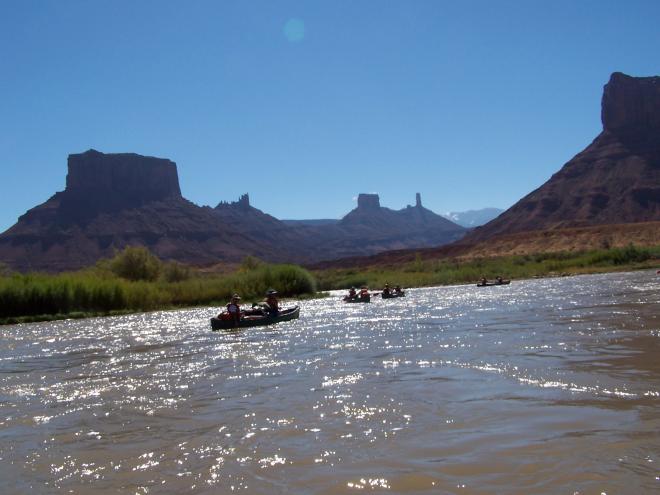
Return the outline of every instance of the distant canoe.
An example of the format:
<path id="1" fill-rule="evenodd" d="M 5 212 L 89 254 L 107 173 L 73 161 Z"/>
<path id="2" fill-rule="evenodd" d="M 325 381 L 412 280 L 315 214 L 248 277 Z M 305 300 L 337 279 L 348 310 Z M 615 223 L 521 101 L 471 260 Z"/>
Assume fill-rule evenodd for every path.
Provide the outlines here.
<path id="1" fill-rule="evenodd" d="M 477 287 L 485 287 L 502 285 L 506 285 L 510 284 L 510 280 L 504 280 L 500 282 L 488 282 L 484 284 L 485 283 L 476 283 Z"/>
<path id="2" fill-rule="evenodd" d="M 371 298 L 370 296 L 362 297 L 355 297 L 351 298 L 347 296 L 343 298 L 343 301 L 349 303 L 369 303 Z"/>
<path id="3" fill-rule="evenodd" d="M 401 292 L 399 293 L 395 292 L 385 293 L 383 292 L 381 295 L 382 298 L 385 299 L 403 297 L 405 297 L 405 292 Z"/>
<path id="4" fill-rule="evenodd" d="M 231 330 L 237 328 L 243 328 L 270 325 L 299 318 L 300 306 L 295 306 L 281 311 L 280 311 L 277 316 L 263 315 L 252 315 L 246 316 L 240 320 L 237 326 L 233 320 L 225 320 L 215 317 L 211 318 L 211 326 L 212 330 Z"/>

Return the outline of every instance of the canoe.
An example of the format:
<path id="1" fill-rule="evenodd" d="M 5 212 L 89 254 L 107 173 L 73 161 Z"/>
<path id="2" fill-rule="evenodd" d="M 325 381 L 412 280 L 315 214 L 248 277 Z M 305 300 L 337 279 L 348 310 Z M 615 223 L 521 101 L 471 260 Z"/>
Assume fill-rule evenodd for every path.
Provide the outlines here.
<path id="1" fill-rule="evenodd" d="M 211 326 L 212 330 L 231 330 L 236 328 L 245 328 L 250 327 L 270 325 L 299 318 L 300 306 L 297 306 L 280 311 L 277 316 L 272 317 L 268 315 L 260 315 L 246 316 L 238 322 L 238 327 L 235 325 L 234 321 L 228 320 L 223 320 L 216 317 L 211 318 Z"/>
<path id="2" fill-rule="evenodd" d="M 405 297 L 405 292 L 398 293 L 394 292 L 392 292 L 388 294 L 382 292 L 381 296 L 383 299 L 396 298 L 401 297 Z"/>
<path id="3" fill-rule="evenodd" d="M 484 284 L 483 283 L 479 283 L 475 284 L 479 287 L 494 286 L 502 285 L 506 285 L 510 284 L 510 280 L 504 280 L 501 282 L 488 282 Z"/>
<path id="4" fill-rule="evenodd" d="M 370 296 L 366 297 L 360 297 L 348 298 L 348 296 L 344 297 L 344 302 L 351 303 L 369 303 L 370 301 Z"/>

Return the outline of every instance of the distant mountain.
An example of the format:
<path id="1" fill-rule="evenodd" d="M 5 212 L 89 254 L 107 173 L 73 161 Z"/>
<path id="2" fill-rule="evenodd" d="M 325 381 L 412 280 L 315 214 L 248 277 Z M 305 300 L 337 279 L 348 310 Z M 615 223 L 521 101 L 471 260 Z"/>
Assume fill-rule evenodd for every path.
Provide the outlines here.
<path id="1" fill-rule="evenodd" d="M 443 216 L 457 224 L 467 228 L 472 228 L 480 226 L 489 222 L 501 214 L 504 210 L 497 208 L 483 208 L 485 209 L 474 210 L 470 210 L 463 212 L 451 212 L 447 213 Z"/>
<path id="2" fill-rule="evenodd" d="M 339 223 L 340 219 L 309 219 L 295 220 L 287 219 L 281 221 L 287 225 L 296 227 L 303 226 L 312 226 L 333 225 Z"/>
<path id="3" fill-rule="evenodd" d="M 485 208 L 477 210 L 470 210 L 463 212 L 449 212 L 441 216 L 455 224 L 470 229 L 484 224 L 495 218 L 505 210 L 497 208 Z M 282 220 L 286 225 L 293 226 L 311 226 L 334 225 L 339 223 L 342 219 L 314 219 L 292 220 Z"/>
<path id="4" fill-rule="evenodd" d="M 0 261 L 15 269 L 23 271 L 34 270 L 59 271 L 89 266 L 102 257 L 112 256 L 115 251 L 129 245 L 145 245 L 162 259 L 174 259 L 188 263 L 201 264 L 242 259 L 247 252 L 269 259 L 280 259 L 285 253 L 279 245 L 274 246 L 249 237 L 230 224 L 224 223 L 209 209 L 197 206 L 182 197 L 179 186 L 176 164 L 169 160 L 127 153 L 117 154 L 104 154 L 94 150 L 70 155 L 65 190 L 57 193 L 44 203 L 30 210 L 19 218 L 18 222 L 0 236 Z"/>
<path id="5" fill-rule="evenodd" d="M 357 207 L 342 218 L 338 223 L 309 228 L 308 233 L 314 249 L 318 254 L 317 259 L 325 260 L 348 256 L 370 255 L 387 250 L 429 247 L 442 245 L 461 238 L 467 232 L 464 228 L 427 209 L 422 206 L 421 197 L 418 192 L 415 206 L 409 206 L 400 210 L 393 210 L 380 206 L 379 196 L 375 194 L 359 194 Z"/>
<path id="6" fill-rule="evenodd" d="M 304 232 L 250 205 L 249 195 L 245 193 L 235 202 L 220 202 L 212 211 L 216 217 L 222 222 L 223 227 L 227 226 L 255 240 L 261 245 L 272 246 L 272 255 L 268 255 L 263 259 L 272 259 L 274 254 L 277 260 L 304 262 L 314 258 L 316 254 L 305 248 L 309 242 Z M 248 254 L 257 254 L 248 250 Z"/>
<path id="7" fill-rule="evenodd" d="M 601 113 L 603 130 L 589 146 L 568 162 L 543 185 L 523 198 L 508 210 L 484 226 L 477 229 L 467 237 L 466 241 L 476 241 L 519 232 L 597 225 L 660 221 L 660 77 L 633 77 L 620 73 L 614 73 L 604 88 Z"/>
<path id="8" fill-rule="evenodd" d="M 246 231 L 259 231 L 267 229 L 277 229 L 286 228 L 286 224 L 272 216 L 261 211 L 250 204 L 249 195 L 246 193 L 241 196 L 238 201 L 234 202 L 221 201 L 213 210 L 217 217 L 221 219 L 227 224 Z"/>
<path id="9" fill-rule="evenodd" d="M 0 235 L 0 262 L 20 271 L 38 270 L 59 271 L 85 267 L 130 245 L 144 245 L 162 259 L 172 259 L 195 265 L 203 265 L 239 261 L 247 255 L 253 255 L 267 261 L 307 263 L 344 256 L 366 255 L 392 249 L 436 246 L 460 238 L 466 230 L 422 207 L 419 195 L 416 206 L 397 211 L 380 207 L 378 195 L 360 195 L 357 208 L 338 221 L 288 224 L 251 206 L 247 193 L 235 202 L 221 202 L 215 208 L 197 206 L 181 196 L 176 164 L 169 160 L 128 153 L 106 154 L 90 149 L 86 153 L 69 155 L 66 188 L 20 217 L 15 225 Z"/>
<path id="10" fill-rule="evenodd" d="M 249 197 L 246 193 L 236 202 L 222 202 L 212 211 L 226 223 L 242 233 L 263 243 L 284 246 L 293 261 L 304 262 L 332 259 L 342 256 L 368 255 L 387 250 L 417 247 L 429 247 L 448 243 L 463 236 L 465 229 L 423 207 L 418 193 L 416 205 L 399 210 L 381 207 L 378 194 L 359 194 L 357 207 L 339 220 L 319 220 L 281 221 L 251 206 L 249 202 Z"/>
<path id="11" fill-rule="evenodd" d="M 393 210 L 380 206 L 378 194 L 359 194 L 358 199 L 358 206 L 341 219 L 339 225 L 346 228 L 372 229 L 379 234 L 389 236 L 401 232 L 415 233 L 433 243 L 433 239 L 441 241 L 446 240 L 447 236 L 454 237 L 459 237 L 465 232 L 462 227 L 422 206 L 421 197 L 417 192 L 415 206 L 409 206 L 401 210 Z"/>

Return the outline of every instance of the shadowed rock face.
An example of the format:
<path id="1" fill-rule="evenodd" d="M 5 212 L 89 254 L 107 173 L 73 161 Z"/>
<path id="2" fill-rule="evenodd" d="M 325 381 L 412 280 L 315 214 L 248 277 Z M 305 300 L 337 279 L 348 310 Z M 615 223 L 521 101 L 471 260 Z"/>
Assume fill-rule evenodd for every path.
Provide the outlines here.
<path id="1" fill-rule="evenodd" d="M 374 210 L 380 208 L 379 198 L 378 194 L 369 194 L 361 193 L 358 197 L 358 208 L 363 209 L 370 210 Z"/>
<path id="2" fill-rule="evenodd" d="M 246 193 L 235 203 L 222 202 L 212 210 L 227 225 L 235 226 L 240 232 L 269 244 L 286 246 L 288 261 L 309 262 L 346 256 L 367 255 L 386 250 L 435 246 L 456 240 L 464 234 L 465 229 L 423 207 L 420 195 L 416 196 L 416 206 L 396 211 L 380 206 L 379 196 L 375 194 L 359 194 L 357 207 L 339 221 L 312 223 L 299 222 L 287 223 L 276 219 L 251 206 Z"/>
<path id="3" fill-rule="evenodd" d="M 358 206 L 342 218 L 338 224 L 346 228 L 355 228 L 359 229 L 370 228 L 376 229 L 378 234 L 397 235 L 403 234 L 407 236 L 413 233 L 421 233 L 427 236 L 437 236 L 445 238 L 447 233 L 451 232 L 454 238 L 460 237 L 465 229 L 460 226 L 422 206 L 421 195 L 417 192 L 415 207 L 409 206 L 401 210 L 393 210 L 380 206 L 378 194 L 359 194 L 358 199 Z M 430 243 L 431 245 L 443 243 L 439 241 Z"/>
<path id="4" fill-rule="evenodd" d="M 69 156 L 66 189 L 21 216 L 16 224 L 0 235 L 0 262 L 20 271 L 38 270 L 61 271 L 85 267 L 130 245 L 144 245 L 162 259 L 171 259 L 195 265 L 240 261 L 248 254 L 270 261 L 306 263 L 340 256 L 369 254 L 395 248 L 434 246 L 454 240 L 463 234 L 464 229 L 422 207 L 419 196 L 416 205 L 397 212 L 380 207 L 378 195 L 363 195 L 358 207 L 340 222 L 323 226 L 291 226 L 251 206 L 247 193 L 233 203 L 222 202 L 214 208 L 197 206 L 181 196 L 175 163 L 167 160 L 131 154 L 106 154 L 91 151 Z"/>
<path id="5" fill-rule="evenodd" d="M 184 199 L 181 195 L 175 163 L 169 160 L 130 154 L 105 154 L 92 150 L 69 156 L 66 189 L 53 195 L 49 200 L 23 214 L 17 223 L 0 236 L 0 261 L 20 271 L 33 270 L 60 271 L 87 266 L 129 245 L 145 245 L 162 259 L 173 259 L 193 264 L 203 264 L 221 261 L 239 261 L 248 252 L 268 260 L 281 258 L 283 254 L 280 246 L 272 246 L 249 237 L 217 218 L 210 208 L 202 208 Z"/>
<path id="6" fill-rule="evenodd" d="M 231 202 L 222 201 L 211 210 L 222 225 L 230 227 L 263 243 L 275 247 L 284 245 L 292 257 L 298 255 L 300 259 L 304 259 L 300 252 L 305 239 L 296 229 L 250 205 L 249 197 L 247 193 L 240 196 L 239 201 Z"/>
<path id="7" fill-rule="evenodd" d="M 660 128 L 660 77 L 642 77 L 636 78 L 618 72 L 613 73 L 603 92 L 601 118 L 604 130 L 615 132 L 622 130 Z"/>
<path id="8" fill-rule="evenodd" d="M 498 235 L 527 231 L 594 225 L 659 221 L 660 217 L 660 77 L 632 77 L 614 72 L 604 89 L 601 114 L 604 130 L 588 147 L 567 163 L 543 185 L 525 197 L 497 218 L 466 237 L 466 241 L 479 241 Z"/>
<path id="9" fill-rule="evenodd" d="M 139 198 L 140 202 L 146 202 L 181 196 L 176 165 L 171 160 L 138 155 L 133 153 L 105 154 L 92 149 L 82 154 L 71 154 L 68 158 L 68 172 L 66 180 L 66 192 L 74 194 L 80 192 L 87 194 L 94 192 L 125 195 L 129 197 Z"/>
<path id="10" fill-rule="evenodd" d="M 147 203 L 181 197 L 176 164 L 170 160 L 144 156 L 130 153 L 114 154 L 104 154 L 92 149 L 84 153 L 68 155 L 68 171 L 65 190 L 60 196 L 60 207 L 64 216 L 69 216 L 71 221 L 77 222 L 92 218 L 100 213 L 118 211 L 128 208 L 138 207 Z"/>
<path id="11" fill-rule="evenodd" d="M 388 250 L 417 248 L 440 245 L 455 241 L 463 236 L 465 232 L 464 228 L 423 207 L 420 195 L 416 195 L 416 206 L 409 206 L 399 211 L 380 206 L 379 197 L 375 194 L 359 194 L 358 199 L 358 206 L 342 218 L 337 224 L 318 227 L 314 235 L 309 237 L 316 240 L 312 250 L 318 254 L 318 259 L 330 259 L 348 256 L 367 255 Z"/>

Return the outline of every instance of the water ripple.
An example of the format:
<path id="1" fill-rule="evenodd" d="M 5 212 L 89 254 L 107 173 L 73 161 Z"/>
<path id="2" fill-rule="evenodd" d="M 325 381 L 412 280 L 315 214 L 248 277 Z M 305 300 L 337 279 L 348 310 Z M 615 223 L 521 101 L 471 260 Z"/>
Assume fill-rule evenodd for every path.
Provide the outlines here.
<path id="1" fill-rule="evenodd" d="M 404 300 L 375 300 L 365 305 L 343 305 L 338 292 L 325 299 L 301 302 L 301 319 L 271 327 L 226 333 L 209 331 L 208 322 L 216 307 L 4 327 L 0 355 L 0 493 L 45 492 L 128 492 L 351 493 L 362 491 L 405 493 L 574 493 L 649 493 L 658 488 L 657 446 L 660 421 L 660 283 L 653 272 L 633 273 L 522 281 L 490 289 L 461 286 L 409 290 Z"/>

